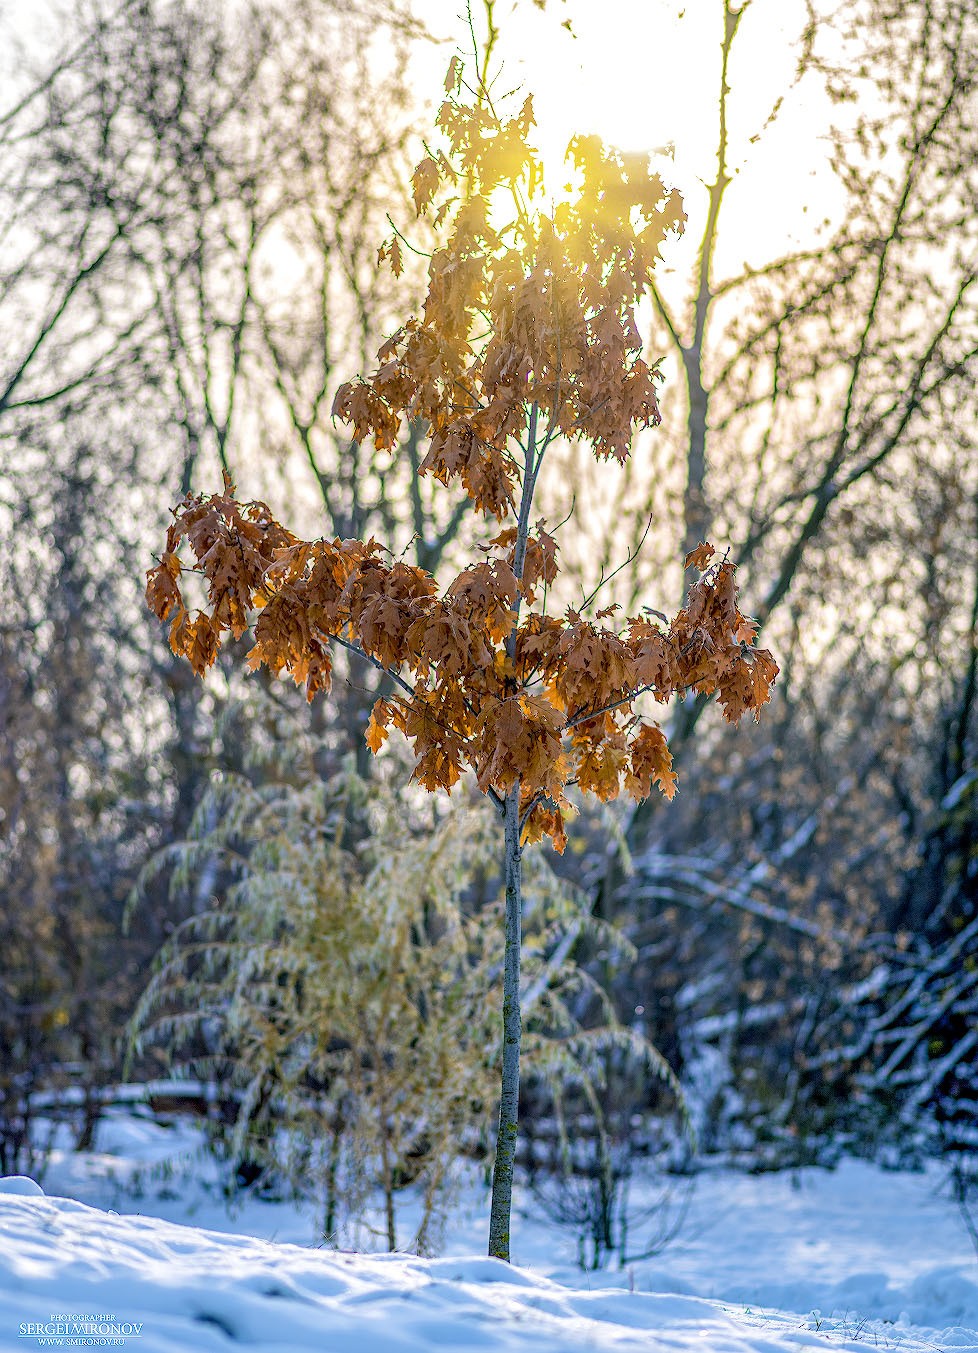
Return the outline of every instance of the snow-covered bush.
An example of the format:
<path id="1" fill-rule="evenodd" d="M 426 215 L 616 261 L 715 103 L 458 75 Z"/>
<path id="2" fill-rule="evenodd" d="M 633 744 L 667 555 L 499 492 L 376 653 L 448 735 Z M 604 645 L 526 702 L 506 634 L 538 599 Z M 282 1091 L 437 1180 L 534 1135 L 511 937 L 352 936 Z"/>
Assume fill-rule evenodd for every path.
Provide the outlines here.
<path id="1" fill-rule="evenodd" d="M 399 1244 L 396 1201 L 405 1184 L 421 1199 L 421 1221 L 409 1243 L 423 1250 L 444 1207 L 460 1156 L 479 1154 L 496 1104 L 500 970 L 497 939 L 502 925 L 496 870 L 495 821 L 480 799 L 447 808 L 419 792 L 360 776 L 351 762 L 325 781 L 314 774 L 311 741 L 280 717 L 265 742 L 258 723 L 247 774 L 218 774 L 198 809 L 190 839 L 156 858 L 149 872 L 171 869 L 171 887 L 196 895 L 198 907 L 166 943 L 131 1024 L 134 1050 L 160 1049 L 170 1064 L 225 1084 L 239 1103 L 232 1128 L 217 1134 L 233 1165 L 257 1166 L 322 1199 L 324 1236 L 332 1240 L 365 1214 L 378 1193 L 384 1198 L 383 1236 L 391 1250 Z M 524 1007 L 528 1072 L 551 1086 L 592 1080 L 601 1068 L 594 1049 L 610 1041 L 630 1048 L 634 1036 L 614 1026 L 599 992 L 570 958 L 570 942 L 589 922 L 578 894 L 539 858 L 527 870 Z M 605 1017 L 583 1030 L 577 1014 L 596 1007 Z M 655 1066 L 652 1049 L 638 1049 Z"/>

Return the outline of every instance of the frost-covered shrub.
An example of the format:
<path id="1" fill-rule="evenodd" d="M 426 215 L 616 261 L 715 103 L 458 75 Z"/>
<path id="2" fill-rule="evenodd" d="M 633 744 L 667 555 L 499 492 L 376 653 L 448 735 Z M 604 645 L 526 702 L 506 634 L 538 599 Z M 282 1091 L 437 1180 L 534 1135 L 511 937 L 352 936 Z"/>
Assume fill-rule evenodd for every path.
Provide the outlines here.
<path id="1" fill-rule="evenodd" d="M 498 938 L 502 926 L 494 816 L 480 798 L 445 807 L 422 793 L 358 775 L 352 762 L 326 780 L 315 776 L 310 745 L 284 724 L 257 741 L 247 773 L 217 775 L 196 814 L 190 839 L 155 860 L 150 872 L 171 868 L 171 886 L 197 897 L 197 909 L 169 938 L 131 1024 L 135 1050 L 156 1046 L 172 1065 L 224 1083 L 239 1102 L 232 1127 L 218 1136 L 233 1166 L 257 1166 L 322 1199 L 325 1237 L 332 1240 L 369 1216 L 372 1202 L 383 1199 L 382 1235 L 392 1250 L 398 1243 L 397 1204 L 407 1184 L 421 1212 L 410 1246 L 424 1250 L 448 1198 L 461 1156 L 478 1154 L 497 1103 L 501 972 Z M 590 923 L 578 895 L 539 858 L 527 869 L 525 999 L 527 1070 L 552 1085 L 592 1078 L 595 1048 L 632 1037 L 608 1022 L 585 1032 L 575 1014 L 601 996 L 570 958 L 570 938 Z"/>

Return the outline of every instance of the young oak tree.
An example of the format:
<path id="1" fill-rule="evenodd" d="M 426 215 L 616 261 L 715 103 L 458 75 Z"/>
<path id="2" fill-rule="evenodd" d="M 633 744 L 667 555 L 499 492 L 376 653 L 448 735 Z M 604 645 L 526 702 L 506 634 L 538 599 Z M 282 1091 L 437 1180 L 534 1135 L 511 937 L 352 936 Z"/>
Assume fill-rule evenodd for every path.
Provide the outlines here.
<path id="1" fill-rule="evenodd" d="M 448 234 L 430 260 L 425 306 L 380 348 L 377 371 L 340 387 L 333 413 L 352 426 L 354 438 L 393 452 L 405 420 L 424 420 L 431 440 L 420 470 L 447 485 L 458 479 L 476 511 L 503 524 L 499 532 L 444 590 L 429 573 L 393 557 L 375 540 L 302 540 L 281 525 L 262 502 L 239 502 L 228 479 L 221 495 L 186 497 L 175 510 L 162 559 L 148 574 L 147 600 L 160 620 L 170 620 L 170 646 L 203 675 L 228 635 L 240 638 L 258 610 L 248 664 L 305 683 L 308 699 L 331 685 L 331 644 L 359 652 L 387 675 L 389 694 L 375 702 L 365 736 L 376 753 L 394 727 L 411 742 L 416 758 L 414 776 L 427 790 L 450 790 L 467 768 L 503 818 L 506 903 L 501 1096 L 492 1185 L 489 1254 L 508 1261 L 520 1061 L 521 862 L 526 845 L 545 839 L 563 850 L 569 786 L 611 801 L 623 791 L 639 801 L 656 786 L 671 799 L 676 782 L 665 734 L 636 708 L 643 694 L 664 705 L 673 695 L 715 693 L 729 722 L 760 710 L 779 671 L 770 653 L 754 646 L 755 624 L 738 610 L 733 564 L 703 543 L 685 561 L 700 572 L 674 620 L 615 616 L 616 607 L 548 612 L 548 591 L 558 573 L 556 540 L 533 514 L 534 492 L 548 448 L 557 437 L 583 438 L 599 458 L 626 462 L 634 429 L 659 424 L 655 369 L 644 362 L 635 315 L 668 232 L 681 232 L 685 218 L 680 197 L 653 174 L 626 169 L 595 137 L 577 137 L 567 149 L 578 182 L 556 206 L 545 194 L 540 159 L 529 141 L 534 116 L 530 97 L 513 117 L 498 110 L 483 79 L 469 90 L 454 56 L 437 120 L 447 145 L 429 151 L 413 173 L 414 204 Z M 206 605 L 188 611 L 178 550 L 185 540 L 206 583 Z M 397 273 L 402 266 L 401 238 L 397 233 L 379 249 Z"/>

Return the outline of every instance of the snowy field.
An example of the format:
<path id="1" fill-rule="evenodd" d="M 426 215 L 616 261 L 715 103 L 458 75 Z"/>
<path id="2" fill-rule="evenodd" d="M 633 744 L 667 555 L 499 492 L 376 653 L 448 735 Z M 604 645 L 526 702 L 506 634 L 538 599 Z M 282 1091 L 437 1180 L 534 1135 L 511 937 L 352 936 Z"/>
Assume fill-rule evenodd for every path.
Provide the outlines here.
<path id="1" fill-rule="evenodd" d="M 488 1198 L 473 1184 L 453 1211 L 439 1259 L 351 1253 L 322 1249 L 311 1209 L 249 1200 L 230 1217 L 209 1182 L 196 1127 L 165 1127 L 121 1111 L 101 1123 L 96 1151 L 82 1155 L 55 1152 L 41 1192 L 18 1179 L 0 1182 L 0 1350 L 46 1347 L 126 1347 L 133 1353 L 228 1350 L 240 1344 L 264 1353 L 305 1349 L 326 1353 L 397 1353 L 402 1350 L 476 1350 L 549 1353 L 586 1349 L 734 1353 L 821 1349 L 978 1352 L 978 1259 L 941 1175 L 886 1172 L 856 1161 L 835 1169 L 750 1177 L 719 1170 L 698 1175 L 681 1231 L 662 1253 L 625 1269 L 586 1273 L 575 1266 L 576 1237 L 545 1219 L 532 1199 L 523 1197 L 513 1235 L 514 1267 L 483 1257 Z M 67 1335 L 43 1328 L 66 1316 L 94 1326 L 91 1334 Z"/>

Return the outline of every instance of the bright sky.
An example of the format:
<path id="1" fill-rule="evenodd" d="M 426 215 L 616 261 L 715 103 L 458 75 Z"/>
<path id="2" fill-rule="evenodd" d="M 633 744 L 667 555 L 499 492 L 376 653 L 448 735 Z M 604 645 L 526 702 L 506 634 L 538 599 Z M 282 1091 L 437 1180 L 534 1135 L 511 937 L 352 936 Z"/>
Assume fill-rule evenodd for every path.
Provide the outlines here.
<path id="1" fill-rule="evenodd" d="M 703 186 L 715 177 L 722 26 L 722 0 L 549 0 L 543 13 L 529 0 L 495 0 L 495 16 L 502 35 L 497 50 L 504 66 L 499 88 L 520 85 L 534 97 L 540 147 L 552 165 L 575 132 L 594 132 L 621 150 L 657 150 L 657 170 L 683 192 L 689 216 L 690 243 L 699 237 L 707 207 Z M 805 85 L 789 93 L 797 59 L 796 43 L 806 18 L 803 0 L 754 0 L 742 19 L 729 70 L 729 169 L 734 181 L 728 193 L 717 269 L 739 271 L 746 260 L 756 264 L 812 240 L 814 229 L 839 203 L 825 167 L 827 104 Z M 464 0 L 426 0 L 419 10 L 433 31 L 447 38 L 431 78 L 437 80 L 456 45 L 468 45 Z M 779 95 L 787 96 L 778 120 L 765 131 L 765 123 Z M 477 26 L 484 15 L 479 0 L 472 0 Z M 569 18 L 576 38 L 561 26 Z"/>
<path id="2" fill-rule="evenodd" d="M 690 221 L 682 254 L 691 254 L 707 213 L 704 186 L 715 178 L 723 0 L 547 0 L 542 12 L 532 0 L 493 0 L 499 30 L 500 88 L 520 87 L 534 96 L 538 141 L 548 163 L 559 168 L 567 142 L 576 132 L 595 133 L 623 151 L 657 151 L 656 167 L 664 179 L 682 191 Z M 729 169 L 734 181 L 728 191 L 716 265 L 719 273 L 740 271 L 746 260 L 756 265 L 810 241 L 824 217 L 838 211 L 842 200 L 825 164 L 827 144 L 823 136 L 831 110 L 812 82 L 790 91 L 805 14 L 805 0 L 749 0 L 736 40 L 730 68 Z M 419 95 L 437 102 L 451 52 L 470 46 L 464 0 L 416 0 L 416 12 L 445 44 L 419 50 L 415 79 Z M 0 17 L 30 44 L 50 41 L 49 7 L 34 0 L 0 0 Z M 471 0 L 479 35 L 485 32 L 483 0 Z M 764 125 L 780 95 L 786 102 L 773 127 Z M 677 253 L 674 263 L 684 273 L 690 260 Z"/>

